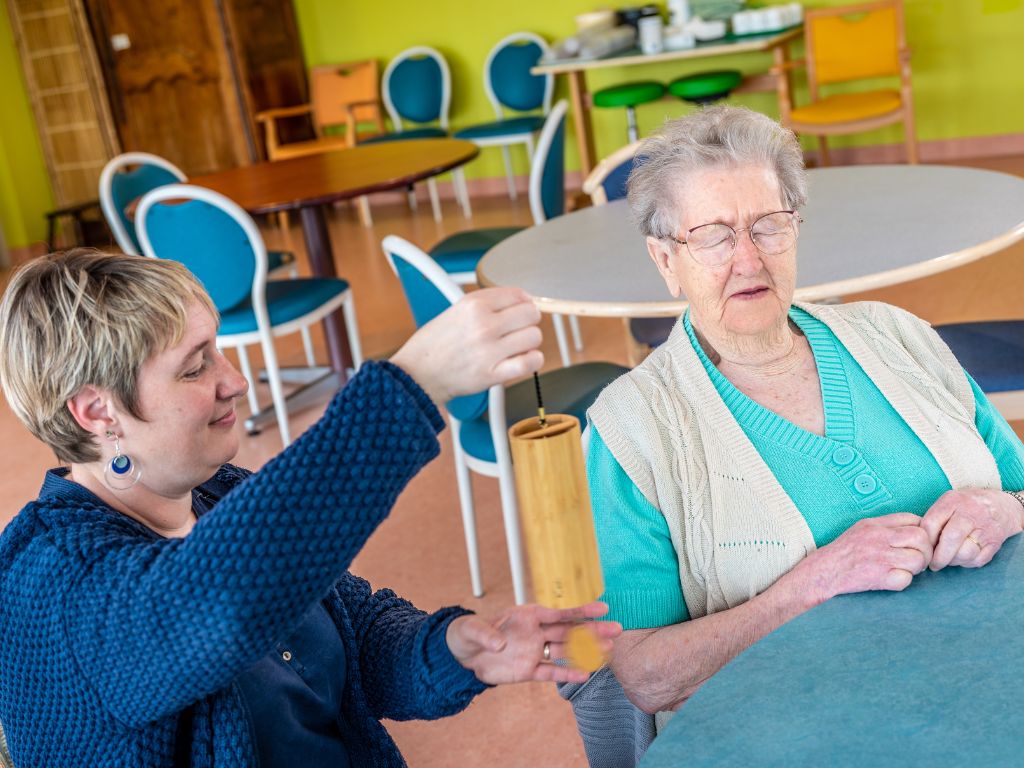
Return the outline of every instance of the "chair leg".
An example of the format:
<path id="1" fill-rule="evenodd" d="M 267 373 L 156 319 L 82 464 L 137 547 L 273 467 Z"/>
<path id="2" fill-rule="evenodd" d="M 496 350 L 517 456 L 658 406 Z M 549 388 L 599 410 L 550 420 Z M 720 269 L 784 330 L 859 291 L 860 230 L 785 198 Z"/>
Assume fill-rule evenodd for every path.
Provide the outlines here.
<path id="1" fill-rule="evenodd" d="M 576 352 L 583 352 L 583 345 L 578 317 L 574 315 L 570 315 L 569 318 L 570 327 L 573 339 L 574 348 Z"/>
<path id="2" fill-rule="evenodd" d="M 361 224 L 365 227 L 373 227 L 373 222 L 372 215 L 368 196 L 362 196 L 356 199 L 356 204 Z"/>
<path id="3" fill-rule="evenodd" d="M 472 213 L 468 188 L 463 168 L 458 168 L 453 170 L 452 174 L 454 187 L 463 211 L 464 218 L 472 219 Z"/>
<path id="4" fill-rule="evenodd" d="M 459 440 L 459 424 L 456 419 L 450 418 L 456 476 L 471 580 L 473 595 L 481 598 L 484 593 L 480 566 L 478 542 L 476 529 L 475 512 L 470 473 Z"/>
<path id="5" fill-rule="evenodd" d="M 414 185 L 410 185 L 407 189 L 407 198 L 409 206 L 412 212 L 416 213 L 418 206 Z"/>
<path id="6" fill-rule="evenodd" d="M 830 159 L 826 136 L 822 135 L 818 137 L 819 150 L 818 163 L 818 167 L 826 167 L 830 166 Z"/>
<path id="7" fill-rule="evenodd" d="M 343 314 L 346 326 L 349 343 L 351 349 L 354 369 L 358 371 L 362 364 L 363 360 L 360 338 L 354 304 L 354 297 L 350 288 L 342 305 Z"/>
<path id="8" fill-rule="evenodd" d="M 291 233 L 289 215 L 287 211 L 279 211 L 276 216 L 278 227 L 281 231 L 282 241 L 285 250 L 294 252 L 295 250 Z"/>
<path id="9" fill-rule="evenodd" d="M 308 326 L 300 329 L 304 351 L 306 359 L 307 365 L 311 368 L 316 366 L 316 362 L 315 353 L 309 328 Z"/>
<path id="10" fill-rule="evenodd" d="M 502 504 L 502 509 L 515 601 L 518 606 L 527 602 L 526 583 L 526 576 L 518 518 L 515 484 L 511 466 L 506 466 L 499 464 L 499 487 Z"/>
<path id="11" fill-rule="evenodd" d="M 511 160 L 509 145 L 501 145 L 501 149 L 503 157 L 504 164 L 506 171 L 508 190 L 510 200 L 517 201 L 517 193 Z"/>
<path id="12" fill-rule="evenodd" d="M 442 220 L 442 214 L 438 191 L 435 177 L 429 177 L 427 181 L 428 190 L 435 222 L 440 223 Z"/>
<path id="13" fill-rule="evenodd" d="M 247 397 L 251 415 L 259 412 L 259 405 L 256 393 L 255 384 L 247 351 L 245 346 L 237 346 L 237 352 L 241 371 L 248 384 Z"/>
<path id="14" fill-rule="evenodd" d="M 571 364 L 571 357 L 569 351 L 562 315 L 558 314 L 552 314 L 552 319 L 559 351 L 563 367 L 569 367 Z"/>
<path id="15" fill-rule="evenodd" d="M 288 447 L 291 441 L 286 401 L 284 395 L 280 375 L 280 371 L 272 339 L 267 338 L 261 342 L 268 381 L 271 391 L 272 400 L 282 440 L 283 447 Z"/>
<path id="16" fill-rule="evenodd" d="M 631 106 L 626 107 L 627 119 L 627 129 L 628 143 L 632 143 L 638 141 L 638 127 L 635 108 Z"/>

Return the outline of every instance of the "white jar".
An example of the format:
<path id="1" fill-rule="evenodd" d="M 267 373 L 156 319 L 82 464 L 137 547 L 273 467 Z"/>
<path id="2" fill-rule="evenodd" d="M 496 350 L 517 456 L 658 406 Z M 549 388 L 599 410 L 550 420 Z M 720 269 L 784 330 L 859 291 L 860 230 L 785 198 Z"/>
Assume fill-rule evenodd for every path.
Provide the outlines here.
<path id="1" fill-rule="evenodd" d="M 663 39 L 663 28 L 662 21 L 660 16 L 649 16 L 638 19 L 639 48 L 645 54 L 650 55 L 662 52 L 664 46 Z"/>

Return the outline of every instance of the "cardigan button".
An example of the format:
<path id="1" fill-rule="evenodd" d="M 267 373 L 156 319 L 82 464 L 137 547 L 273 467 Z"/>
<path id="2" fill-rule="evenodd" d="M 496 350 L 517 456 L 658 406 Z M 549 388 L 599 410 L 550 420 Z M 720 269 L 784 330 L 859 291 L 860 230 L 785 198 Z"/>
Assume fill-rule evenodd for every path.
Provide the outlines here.
<path id="1" fill-rule="evenodd" d="M 863 474 L 857 477 L 854 482 L 854 486 L 857 492 L 863 495 L 871 494 L 877 487 L 877 482 L 871 475 Z"/>
<path id="2" fill-rule="evenodd" d="M 286 662 L 287 662 L 291 661 L 292 657 L 292 653 L 290 651 L 286 650 L 282 652 L 282 659 Z"/>
<path id="3" fill-rule="evenodd" d="M 855 456 L 853 449 L 848 446 L 841 446 L 832 455 L 833 461 L 840 466 L 844 466 L 850 464 L 854 460 Z"/>

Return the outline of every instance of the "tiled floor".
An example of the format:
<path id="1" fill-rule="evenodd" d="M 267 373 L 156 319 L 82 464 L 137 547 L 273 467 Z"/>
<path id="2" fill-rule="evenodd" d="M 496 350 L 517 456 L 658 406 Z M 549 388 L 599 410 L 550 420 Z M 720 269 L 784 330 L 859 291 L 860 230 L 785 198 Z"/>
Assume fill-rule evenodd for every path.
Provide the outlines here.
<path id="1" fill-rule="evenodd" d="M 471 596 L 448 434 L 444 434 L 442 455 L 414 480 L 352 567 L 377 586 L 389 586 L 425 609 L 460 603 L 487 615 L 513 603 L 496 481 L 485 478 L 474 478 L 479 534 L 486 594 L 481 600 Z M 463 714 L 438 722 L 392 723 L 387 724 L 410 764 L 419 768 L 489 765 L 512 766 L 582 766 L 586 764 L 569 709 L 548 685 L 529 684 L 486 691 Z M 386 234 L 398 234 L 426 247 L 444 235 L 463 228 L 530 223 L 526 200 L 475 199 L 473 221 L 464 221 L 451 201 L 446 201 L 444 223 L 434 224 L 425 198 L 414 216 L 401 204 L 374 204 L 374 228 L 361 228 L 352 209 L 343 206 L 335 211 L 331 224 L 339 272 L 353 283 L 364 350 L 371 357 L 384 357 L 394 351 L 414 328 L 398 285 L 378 246 Z M 932 321 L 1024 317 L 1019 296 L 1024 295 L 1024 245 L 1019 245 L 967 267 L 869 295 L 903 306 Z M 4 525 L 37 490 L 44 470 L 53 464 L 53 456 L 18 424 L 8 408 L 0 408 L 0 439 L 4 444 L 0 495 L 7 500 L 0 510 L 0 525 Z M 584 319 L 585 358 L 625 362 L 625 347 L 621 320 Z M 243 437 L 238 463 L 256 469 L 279 449 L 279 436 L 273 428 L 256 437 Z M 1024 156 L 968 163 L 1024 176 Z M 282 344 L 284 363 L 301 361 L 301 347 L 295 342 Z M 544 347 L 550 366 L 558 363 L 549 324 Z M 296 433 L 310 424 L 318 414 L 313 411 L 293 418 Z M 271 244 L 282 243 L 278 232 L 267 233 Z M 292 239 L 296 245 L 302 240 L 296 229 Z"/>

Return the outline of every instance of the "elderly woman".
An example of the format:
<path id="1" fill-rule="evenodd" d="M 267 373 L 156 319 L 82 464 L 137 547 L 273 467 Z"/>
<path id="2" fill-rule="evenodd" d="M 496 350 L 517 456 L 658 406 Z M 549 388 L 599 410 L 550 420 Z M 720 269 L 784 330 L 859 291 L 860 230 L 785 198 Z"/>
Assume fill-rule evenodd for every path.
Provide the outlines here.
<path id="1" fill-rule="evenodd" d="M 610 614 L 626 630 L 615 646 L 611 667 L 629 699 L 645 714 L 673 711 L 730 659 L 781 624 L 835 595 L 870 590 L 903 590 L 923 568 L 982 567 L 1022 525 L 1024 446 L 926 323 L 895 307 L 867 302 L 833 306 L 793 303 L 797 248 L 806 184 L 800 148 L 793 134 L 770 119 L 744 109 L 717 106 L 670 123 L 643 144 L 627 192 L 650 255 L 673 297 L 686 296 L 690 307 L 667 340 L 644 363 L 609 386 L 589 411 L 592 431 L 587 463 Z"/>
<path id="2" fill-rule="evenodd" d="M 458 712 L 488 685 L 514 681 L 580 679 L 583 675 L 542 661 L 560 656 L 569 624 L 604 612 L 600 603 L 562 611 L 524 605 L 486 622 L 457 607 L 424 614 L 386 589 L 377 591 L 345 570 L 413 475 L 438 453 L 437 433 L 444 425 L 434 404 L 539 368 L 537 313 L 526 295 L 515 289 L 477 292 L 423 328 L 387 363 L 368 363 L 329 405 L 323 418 L 256 474 L 225 463 L 238 451 L 235 405 L 247 384 L 216 348 L 217 314 L 204 290 L 184 268 L 173 262 L 79 251 L 41 258 L 15 273 L 0 308 L 0 383 L 18 418 L 67 465 L 47 473 L 39 498 L 28 504 L 0 536 L 0 716 L 18 766 L 328 766 L 405 764 L 379 719 L 435 718 Z M 603 622 L 597 631 L 606 647 L 619 629 Z"/>

